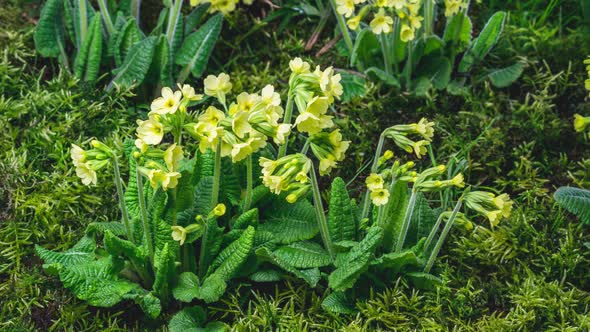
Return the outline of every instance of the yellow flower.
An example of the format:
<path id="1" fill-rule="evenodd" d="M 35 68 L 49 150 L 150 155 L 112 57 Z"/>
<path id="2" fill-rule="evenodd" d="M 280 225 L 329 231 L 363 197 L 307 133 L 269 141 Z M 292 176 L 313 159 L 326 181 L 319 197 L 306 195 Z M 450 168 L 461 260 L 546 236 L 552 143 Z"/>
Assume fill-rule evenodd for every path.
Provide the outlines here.
<path id="1" fill-rule="evenodd" d="M 409 26 L 407 24 L 403 24 L 400 31 L 400 38 L 403 42 L 407 42 L 412 40 L 415 38 L 415 34 L 414 29 L 413 29 Z"/>
<path id="2" fill-rule="evenodd" d="M 320 159 L 319 168 L 319 172 L 321 176 L 326 175 L 330 173 L 332 169 L 336 167 L 337 165 L 336 160 L 334 156 L 329 154 L 325 157 L 327 158 Z"/>
<path id="3" fill-rule="evenodd" d="M 84 163 L 86 159 L 86 151 L 74 144 L 73 143 L 71 149 L 70 153 L 73 163 L 76 167 L 79 164 Z"/>
<path id="4" fill-rule="evenodd" d="M 178 241 L 182 247 L 186 239 L 187 232 L 185 228 L 181 226 L 171 226 L 172 232 L 172 236 L 173 240 Z"/>
<path id="5" fill-rule="evenodd" d="M 252 149 L 251 145 L 247 142 L 243 142 L 241 143 L 233 144 L 232 150 L 231 152 L 232 160 L 234 163 L 240 161 L 244 159 L 253 152 Z"/>
<path id="6" fill-rule="evenodd" d="M 496 211 L 491 211 L 487 212 L 486 216 L 489 220 L 492 227 L 494 227 L 498 225 L 500 221 L 500 218 L 502 214 L 502 211 L 500 210 L 494 210 Z"/>
<path id="7" fill-rule="evenodd" d="M 386 160 L 388 160 L 394 157 L 394 155 L 393 151 L 389 150 L 386 150 L 383 155 L 383 158 Z"/>
<path id="8" fill-rule="evenodd" d="M 291 129 L 291 125 L 289 124 L 281 124 L 277 126 L 277 129 L 276 134 L 273 138 L 273 140 L 276 144 L 280 145 L 285 144 L 286 137 L 289 136 Z"/>
<path id="9" fill-rule="evenodd" d="M 213 210 L 214 215 L 219 217 L 223 216 L 226 212 L 226 206 L 222 203 L 218 203 Z"/>
<path id="10" fill-rule="evenodd" d="M 144 121 L 138 120 L 137 136 L 144 142 L 149 145 L 157 145 L 162 141 L 164 133 L 164 129 L 162 124 L 158 120 L 158 116 L 150 116 L 149 119 Z"/>
<path id="11" fill-rule="evenodd" d="M 345 154 L 350 144 L 350 141 L 342 141 L 342 135 L 339 129 L 337 129 L 332 132 L 328 136 L 330 143 L 332 146 L 332 152 L 338 162 L 344 160 Z"/>
<path id="12" fill-rule="evenodd" d="M 398 10 L 401 10 L 405 5 L 406 7 L 406 0 L 389 0 L 389 6 L 390 6 Z"/>
<path id="13" fill-rule="evenodd" d="M 310 70 L 310 64 L 304 61 L 301 58 L 297 57 L 295 58 L 289 62 L 289 66 L 291 70 L 294 74 L 301 74 L 308 73 Z"/>
<path id="14" fill-rule="evenodd" d="M 281 99 L 279 94 L 275 92 L 274 93 L 274 88 L 272 85 L 268 84 L 262 89 L 261 94 L 261 99 L 264 104 L 274 106 L 280 106 L 281 102 Z"/>
<path id="15" fill-rule="evenodd" d="M 427 147 L 430 143 L 430 142 L 425 140 L 421 140 L 413 143 L 412 148 L 418 159 L 419 158 L 420 158 L 427 153 L 426 145 Z"/>
<path id="16" fill-rule="evenodd" d="M 175 188 L 178 184 L 178 180 L 181 176 L 181 173 L 177 172 L 172 172 L 164 173 L 162 172 L 159 179 L 161 183 L 162 187 L 162 188 L 165 192 L 167 189 L 171 189 Z"/>
<path id="17" fill-rule="evenodd" d="M 209 106 L 205 111 L 205 112 L 198 117 L 198 120 L 201 122 L 212 125 L 217 126 L 220 121 L 224 119 L 225 119 L 225 114 L 220 110 L 213 106 Z"/>
<path id="18" fill-rule="evenodd" d="M 420 16 L 410 16 L 409 19 L 410 24 L 411 28 L 415 30 L 421 28 L 422 26 L 422 22 L 423 18 Z"/>
<path id="19" fill-rule="evenodd" d="M 180 100 L 182 97 L 182 91 L 177 91 L 173 92 L 169 87 L 164 87 L 161 91 L 162 96 L 154 100 L 151 105 L 151 110 L 148 115 L 157 114 L 163 115 L 168 114 L 174 114 L 177 110 L 180 104 Z"/>
<path id="20" fill-rule="evenodd" d="M 177 146 L 174 142 L 164 153 L 164 160 L 169 171 L 174 171 L 178 170 L 178 164 L 181 159 L 183 159 L 183 151 L 181 146 Z"/>
<path id="21" fill-rule="evenodd" d="M 215 149 L 218 140 L 223 136 L 224 131 L 222 127 L 218 127 L 209 123 L 204 122 L 200 122 L 196 125 L 194 130 L 199 138 L 199 150 L 203 153 L 209 148 Z"/>
<path id="22" fill-rule="evenodd" d="M 431 141 L 433 136 L 434 136 L 434 122 L 428 122 L 427 118 L 422 118 L 416 125 L 416 132 L 424 137 L 424 139 Z"/>
<path id="23" fill-rule="evenodd" d="M 370 195 L 372 201 L 375 206 L 381 206 L 387 204 L 390 194 L 388 190 L 386 189 L 377 189 L 373 191 L 372 191 Z"/>
<path id="24" fill-rule="evenodd" d="M 502 211 L 502 216 L 506 218 L 510 216 L 513 204 L 513 203 L 510 199 L 509 195 L 504 193 L 494 198 L 494 202 L 498 208 Z"/>
<path id="25" fill-rule="evenodd" d="M 213 13 L 214 12 L 219 11 L 225 15 L 229 13 L 234 10 L 235 10 L 237 2 L 237 0 L 209 0 L 210 4 L 211 2 L 211 8 L 210 6 L 209 12 Z"/>
<path id="26" fill-rule="evenodd" d="M 210 96 L 219 97 L 220 94 L 224 96 L 231 91 L 232 86 L 229 75 L 225 74 L 226 73 L 222 73 L 218 76 L 210 75 L 205 78 L 204 83 L 204 93 Z"/>
<path id="27" fill-rule="evenodd" d="M 233 117 L 232 122 L 232 131 L 240 138 L 242 138 L 248 133 L 252 130 L 252 128 L 248 121 L 248 113 L 245 111 L 240 111 Z"/>
<path id="28" fill-rule="evenodd" d="M 140 150 L 141 153 L 145 153 L 148 149 L 149 147 L 150 146 L 141 139 L 139 138 L 137 139 L 136 139 L 134 143 L 136 147 Z"/>
<path id="29" fill-rule="evenodd" d="M 463 174 L 460 173 L 450 180 L 452 185 L 456 187 L 461 188 L 465 187 L 464 178 Z"/>
<path id="30" fill-rule="evenodd" d="M 353 15 L 355 8 L 353 0 L 336 0 L 337 8 L 337 12 L 347 18 L 351 17 Z"/>
<path id="31" fill-rule="evenodd" d="M 576 132 L 581 132 L 585 130 L 588 126 L 590 123 L 590 117 L 584 117 L 578 114 L 575 114 L 574 117 L 574 128 Z"/>
<path id="32" fill-rule="evenodd" d="M 259 101 L 260 97 L 256 94 L 250 94 L 246 92 L 241 92 L 236 98 L 238 109 L 239 110 L 247 112 L 250 112 L 256 103 Z"/>
<path id="33" fill-rule="evenodd" d="M 184 98 L 190 101 L 198 101 L 202 99 L 204 95 L 200 94 L 195 94 L 195 89 L 191 86 L 187 84 L 182 85 L 182 87 L 179 83 L 178 86 Z"/>
<path id="34" fill-rule="evenodd" d="M 340 82 L 341 80 L 341 74 L 334 74 L 333 67 L 329 67 L 322 71 L 320 69 L 318 65 L 314 73 L 318 76 L 320 88 L 324 95 L 328 98 L 328 102 L 331 103 L 334 101 L 334 97 L 339 98 L 343 92 L 343 88 Z"/>
<path id="35" fill-rule="evenodd" d="M 307 105 L 306 110 L 298 115 L 295 122 L 298 130 L 302 132 L 306 132 L 312 135 L 317 133 L 326 128 L 333 127 L 332 117 L 325 115 L 329 106 L 329 102 L 327 97 L 314 97 Z"/>
<path id="36" fill-rule="evenodd" d="M 381 175 L 375 173 L 371 173 L 369 177 L 367 177 L 365 181 L 367 188 L 371 191 L 377 190 L 379 189 L 383 189 L 384 183 L 384 181 Z"/>
<path id="37" fill-rule="evenodd" d="M 91 184 L 96 185 L 97 181 L 97 175 L 96 171 L 91 168 L 89 163 L 78 163 L 76 166 L 76 175 L 81 179 L 83 184 L 87 186 Z"/>
<path id="38" fill-rule="evenodd" d="M 373 19 L 370 23 L 370 26 L 373 32 L 373 33 L 377 34 L 386 33 L 386 34 L 391 32 L 392 31 L 393 19 L 389 16 L 385 15 L 383 9 L 380 9 Z"/>
<path id="39" fill-rule="evenodd" d="M 456 15 L 462 7 L 463 5 L 463 0 L 445 0 L 445 16 L 448 17 Z"/>
<path id="40" fill-rule="evenodd" d="M 353 30 L 357 30 L 360 24 L 362 16 L 358 15 L 347 20 L 347 24 L 350 29 Z"/>

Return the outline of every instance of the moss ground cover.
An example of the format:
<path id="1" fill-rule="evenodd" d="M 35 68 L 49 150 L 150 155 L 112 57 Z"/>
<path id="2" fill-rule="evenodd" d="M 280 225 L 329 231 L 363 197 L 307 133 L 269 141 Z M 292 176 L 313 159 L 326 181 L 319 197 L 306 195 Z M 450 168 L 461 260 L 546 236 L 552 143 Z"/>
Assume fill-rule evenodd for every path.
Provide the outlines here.
<path id="1" fill-rule="evenodd" d="M 349 181 L 369 160 L 381 129 L 398 123 L 415 122 L 424 115 L 437 123 L 438 136 L 433 143 L 439 156 L 456 154 L 470 165 L 466 178 L 472 183 L 509 192 L 516 203 L 511 217 L 493 229 L 476 227 L 471 232 L 454 229 L 435 268 L 446 283 L 435 291 L 416 291 L 403 280 L 392 280 L 390 290 L 373 294 L 369 300 L 357 303 L 358 313 L 350 316 L 328 314 L 320 305 L 326 289 L 312 289 L 297 280 L 268 287 L 241 286 L 210 307 L 211 314 L 237 331 L 276 330 L 439 330 L 454 329 L 463 331 L 526 330 L 580 331 L 590 329 L 590 252 L 583 244 L 590 241 L 590 230 L 555 204 L 551 194 L 561 185 L 589 186 L 588 140 L 572 130 L 573 113 L 588 114 L 587 91 L 583 90 L 586 74 L 582 61 L 590 52 L 588 37 L 576 2 L 566 3 L 547 14 L 545 6 L 529 6 L 517 2 L 504 9 L 493 3 L 476 7 L 484 20 L 484 13 L 500 9 L 509 10 L 511 15 L 491 63 L 509 65 L 505 55 L 522 57 L 527 65 L 521 79 L 509 88 L 497 89 L 483 84 L 464 97 L 435 93 L 425 100 L 393 92 L 368 82 L 367 96 L 355 98 L 337 109 L 336 122 L 344 128 L 343 135 L 352 141 L 348 159 L 335 173 Z M 56 279 L 43 272 L 41 259 L 34 255 L 34 243 L 59 251 L 71 247 L 90 221 L 110 221 L 118 215 L 114 186 L 108 180 L 89 190 L 80 183 L 69 160 L 69 145 L 93 137 L 121 147 L 123 138 L 132 134 L 136 119 L 145 117 L 146 107 L 128 91 L 114 91 L 107 94 L 59 73 L 57 65 L 35 56 L 28 20 L 12 19 L 2 26 L 0 37 L 3 52 L 0 61 L 0 120 L 2 124 L 0 170 L 4 177 L 0 189 L 3 210 L 0 215 L 0 322 L 1 330 L 43 330 L 110 331 L 161 328 L 163 321 L 145 321 L 139 308 L 123 304 L 109 310 L 93 308 L 72 296 Z M 305 53 L 304 46 L 311 29 L 309 20 L 302 20 L 291 29 L 278 33 L 273 24 L 262 26 L 243 38 L 258 21 L 260 5 L 245 9 L 228 19 L 231 28 L 223 33 L 212 59 L 210 73 L 228 72 L 239 89 L 252 89 L 270 82 L 285 86 L 289 59 L 304 54 L 318 64 L 346 67 L 346 60 L 333 48 L 316 59 L 312 55 L 332 39 L 331 31 L 325 30 L 312 53 Z M 1 17 L 19 17 L 23 7 L 34 13 L 29 4 L 13 3 Z M 438 164 L 447 160 L 433 156 Z"/>

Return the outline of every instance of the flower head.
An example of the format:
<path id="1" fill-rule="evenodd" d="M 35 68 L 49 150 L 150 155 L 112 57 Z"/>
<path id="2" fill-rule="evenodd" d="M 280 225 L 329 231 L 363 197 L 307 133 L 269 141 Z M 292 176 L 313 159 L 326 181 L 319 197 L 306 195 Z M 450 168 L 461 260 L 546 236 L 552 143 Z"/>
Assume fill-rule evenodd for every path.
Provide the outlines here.
<path id="1" fill-rule="evenodd" d="M 162 96 L 154 100 L 151 105 L 151 110 L 149 115 L 156 114 L 164 115 L 167 114 L 174 114 L 178 109 L 180 105 L 180 100 L 182 97 L 182 91 L 177 91 L 173 92 L 171 88 L 167 87 L 163 87 L 161 91 Z"/>
<path id="2" fill-rule="evenodd" d="M 383 9 L 381 8 L 370 23 L 370 26 L 374 34 L 379 34 L 384 33 L 386 34 L 392 32 L 393 18 L 386 15 Z"/>
<path id="3" fill-rule="evenodd" d="M 187 234 L 187 230 L 184 227 L 180 226 L 171 226 L 172 232 L 171 237 L 172 235 L 173 240 L 178 241 L 182 247 L 186 239 Z"/>
<path id="4" fill-rule="evenodd" d="M 372 201 L 374 205 L 379 206 L 385 205 L 389 201 L 389 197 L 390 195 L 389 190 L 381 188 L 383 189 L 378 189 L 371 191 L 370 196 Z"/>
<path id="5" fill-rule="evenodd" d="M 213 214 L 216 216 L 220 217 L 224 215 L 225 215 L 226 211 L 226 206 L 222 203 L 218 203 L 213 210 Z"/>
<path id="6" fill-rule="evenodd" d="M 158 115 L 154 115 L 149 117 L 149 119 L 144 121 L 138 120 L 138 128 L 136 129 L 137 135 L 142 141 L 149 145 L 155 145 L 159 144 L 162 140 L 164 135 L 164 129 L 163 125 L 159 121 Z"/>

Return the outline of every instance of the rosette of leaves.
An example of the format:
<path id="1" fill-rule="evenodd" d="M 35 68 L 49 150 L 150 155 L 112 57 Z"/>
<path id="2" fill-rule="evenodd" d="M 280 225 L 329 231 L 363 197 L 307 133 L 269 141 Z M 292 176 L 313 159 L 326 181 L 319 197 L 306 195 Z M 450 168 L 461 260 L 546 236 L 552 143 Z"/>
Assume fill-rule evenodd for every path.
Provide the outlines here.
<path id="1" fill-rule="evenodd" d="M 134 235 L 132 240 L 128 239 L 124 224 L 120 222 L 98 222 L 89 224 L 86 233 L 74 247 L 63 252 L 53 251 L 37 246 L 36 252 L 45 262 L 44 267 L 48 273 L 58 276 L 66 287 L 80 299 L 99 307 L 110 307 L 126 300 L 131 300 L 138 304 L 149 317 L 156 318 L 175 303 L 186 303 L 187 307 L 179 312 L 170 322 L 171 331 L 184 331 L 185 324 L 192 322 L 192 327 L 205 326 L 213 330 L 224 327 L 219 323 L 207 322 L 205 310 L 197 304 L 215 302 L 225 293 L 233 279 L 252 274 L 252 265 L 248 262 L 255 260 L 254 247 L 263 236 L 257 234 L 258 214 L 256 209 L 242 213 L 239 207 L 241 187 L 231 162 L 223 165 L 224 176 L 220 186 L 219 200 L 227 206 L 227 212 L 221 217 L 205 218 L 201 230 L 188 234 L 182 247 L 172 237 L 171 224 L 175 218 L 179 226 L 193 225 L 198 215 L 207 216 L 212 209 L 212 197 L 214 153 L 209 152 L 181 162 L 180 170 L 182 174 L 175 195 L 160 189 L 154 190 L 147 182 L 140 191 L 135 177 L 130 175 L 124 197 Z M 147 206 L 147 233 L 141 221 L 139 197 L 141 191 Z M 135 174 L 135 160 L 132 156 L 133 141 L 126 141 L 125 148 L 130 167 L 130 174 Z M 154 257 L 149 256 L 149 245 L 154 249 Z M 184 262 L 179 262 L 180 257 L 184 258 Z"/>
<path id="2" fill-rule="evenodd" d="M 379 37 L 372 32 L 370 26 L 360 27 L 355 36 L 353 48 L 348 51 L 351 63 L 373 80 L 380 81 L 389 86 L 410 91 L 419 96 L 426 96 L 432 89 L 445 90 L 455 95 L 465 94 L 470 86 L 487 80 L 495 87 L 502 88 L 510 85 L 520 77 L 525 66 L 523 62 L 518 62 L 503 68 L 489 68 L 485 66 L 484 60 L 497 43 L 502 33 L 507 16 L 505 12 L 497 12 L 492 15 L 477 37 L 474 36 L 472 22 L 465 10 L 447 19 L 444 30 L 441 35 L 419 32 L 414 40 L 405 42 L 400 39 L 399 30 Z M 386 51 L 389 61 L 383 61 Z M 388 43 L 383 44 L 386 38 Z"/>
<path id="3" fill-rule="evenodd" d="M 36 49 L 42 56 L 58 58 L 61 65 L 81 80 L 93 83 L 107 75 L 109 80 L 108 89 L 118 85 L 125 86 L 149 84 L 150 87 L 169 86 L 176 82 L 182 83 L 189 75 L 200 77 L 206 69 L 209 58 L 217 41 L 222 27 L 223 17 L 219 13 L 206 20 L 206 15 L 209 4 L 200 5 L 184 17 L 181 12 L 182 0 L 163 2 L 168 6 L 161 10 L 157 23 L 149 32 L 144 29 L 146 24 L 139 21 L 139 11 L 140 1 L 114 1 L 98 0 L 99 10 L 95 10 L 87 0 L 48 0 L 44 5 L 34 37 Z"/>

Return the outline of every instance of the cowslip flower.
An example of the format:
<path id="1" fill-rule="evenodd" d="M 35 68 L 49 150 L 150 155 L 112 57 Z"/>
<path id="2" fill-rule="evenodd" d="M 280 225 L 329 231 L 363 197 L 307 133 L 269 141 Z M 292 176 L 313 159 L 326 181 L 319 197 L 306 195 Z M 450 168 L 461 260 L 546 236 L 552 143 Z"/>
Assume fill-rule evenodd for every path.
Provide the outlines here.
<path id="1" fill-rule="evenodd" d="M 324 96 L 328 98 L 328 102 L 331 103 L 334 101 L 334 97 L 339 98 L 343 92 L 343 88 L 340 82 L 341 80 L 341 75 L 334 73 L 333 67 L 329 67 L 322 71 L 318 65 L 314 72 L 317 76 L 320 89 Z"/>
<path id="2" fill-rule="evenodd" d="M 158 115 L 153 115 L 148 118 L 150 119 L 144 121 L 138 120 L 138 128 L 136 129 L 137 135 L 142 141 L 149 145 L 155 145 L 159 144 L 162 140 L 164 135 L 164 129 L 163 125 L 159 121 Z"/>
<path id="3" fill-rule="evenodd" d="M 351 17 L 353 14 L 355 9 L 355 5 L 353 0 L 337 0 L 336 2 L 337 8 L 337 12 L 347 18 Z"/>
<path id="4" fill-rule="evenodd" d="M 83 184 L 87 186 L 91 184 L 96 185 L 97 183 L 97 174 L 95 170 L 91 167 L 89 163 L 78 163 L 76 166 L 76 175 L 81 179 Z"/>
<path id="5" fill-rule="evenodd" d="M 183 98 L 189 101 L 198 101 L 202 99 L 204 95 L 200 94 L 195 94 L 195 89 L 191 86 L 187 84 L 185 84 L 181 86 L 179 82 L 178 86 L 182 94 Z"/>
<path id="6" fill-rule="evenodd" d="M 164 153 L 163 158 L 167 167 L 169 171 L 174 171 L 178 170 L 178 165 L 179 161 L 183 159 L 183 150 L 181 146 L 179 146 L 175 143 L 168 147 Z"/>
<path id="7" fill-rule="evenodd" d="M 507 194 L 502 194 L 497 196 L 492 193 L 483 191 L 473 191 L 466 194 L 464 198 L 465 204 L 467 207 L 486 217 L 489 221 L 491 226 L 493 227 L 497 226 L 502 218 L 508 218 L 511 213 L 513 203 Z"/>
<path id="8" fill-rule="evenodd" d="M 184 244 L 188 232 L 187 231 L 184 227 L 180 226 L 171 226 L 172 232 L 171 237 L 172 235 L 173 240 L 178 241 L 182 247 L 183 243 Z"/>
<path id="9" fill-rule="evenodd" d="M 71 147 L 70 154 L 74 165 L 76 166 L 81 163 L 84 163 L 86 160 L 86 151 L 81 148 L 77 145 L 72 143 Z"/>
<path id="10" fill-rule="evenodd" d="M 378 189 L 371 191 L 370 196 L 371 199 L 374 205 L 379 206 L 386 205 L 389 200 L 390 194 L 388 190 L 381 188 L 383 189 Z"/>
<path id="11" fill-rule="evenodd" d="M 173 92 L 171 88 L 167 87 L 163 87 L 161 91 L 161 97 L 155 99 L 151 104 L 151 110 L 149 115 L 156 114 L 162 115 L 169 114 L 174 114 L 178 109 L 180 105 L 180 101 L 182 97 L 182 91 L 177 91 Z"/>
<path id="12" fill-rule="evenodd" d="M 414 29 L 406 24 L 403 24 L 400 31 L 400 38 L 403 42 L 407 42 L 412 40 L 415 39 L 415 33 Z"/>
<path id="13" fill-rule="evenodd" d="M 464 0 L 446 0 L 444 1 L 445 5 L 445 15 L 446 17 L 450 17 L 455 15 L 462 9 L 466 7 L 466 4 L 462 1 Z"/>
<path id="14" fill-rule="evenodd" d="M 325 128 L 329 128 L 333 126 L 332 117 L 325 115 L 329 106 L 329 101 L 327 97 L 318 97 L 316 96 L 308 102 L 307 106 L 304 112 L 301 112 L 295 120 L 295 124 L 300 132 L 306 132 L 312 135 L 318 133 Z"/>
<path id="15" fill-rule="evenodd" d="M 590 124 L 590 117 L 584 117 L 578 114 L 574 114 L 574 128 L 576 132 L 581 132 L 585 130 Z"/>
<path id="16" fill-rule="evenodd" d="M 371 30 L 376 34 L 386 33 L 385 34 L 392 32 L 393 18 L 386 15 L 382 8 L 381 8 L 370 23 Z"/>
<path id="17" fill-rule="evenodd" d="M 362 17 L 359 15 L 358 15 L 351 18 L 346 21 L 348 27 L 352 30 L 357 30 L 360 24 Z"/>
<path id="18" fill-rule="evenodd" d="M 226 211 L 226 206 L 222 203 L 220 203 L 216 205 L 212 212 L 215 216 L 220 217 L 224 215 L 225 215 Z"/>
<path id="19" fill-rule="evenodd" d="M 217 98 L 223 104 L 225 104 L 225 98 L 226 94 L 230 92 L 232 88 L 232 84 L 230 81 L 230 76 L 224 73 L 222 73 L 217 76 L 211 75 L 207 76 L 204 81 L 204 91 L 206 95 L 212 96 Z"/>
<path id="20" fill-rule="evenodd" d="M 289 62 L 289 66 L 291 70 L 294 74 L 301 74 L 308 73 L 310 70 L 310 63 L 303 61 L 301 58 L 297 57 L 295 58 Z"/>
<path id="21" fill-rule="evenodd" d="M 308 180 L 308 174 L 311 168 L 311 160 L 302 154 L 294 154 L 292 155 L 288 155 L 277 160 L 271 160 L 263 157 L 259 159 L 259 163 L 262 168 L 262 176 L 263 184 L 270 189 L 270 191 L 276 194 L 280 194 L 283 191 L 290 191 L 294 189 L 300 189 L 300 185 L 307 184 Z"/>
<path id="22" fill-rule="evenodd" d="M 382 189 L 384 185 L 384 181 L 383 177 L 379 174 L 373 173 L 371 173 L 369 177 L 367 177 L 365 181 L 367 188 L 371 191 Z"/>

